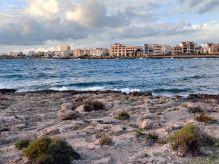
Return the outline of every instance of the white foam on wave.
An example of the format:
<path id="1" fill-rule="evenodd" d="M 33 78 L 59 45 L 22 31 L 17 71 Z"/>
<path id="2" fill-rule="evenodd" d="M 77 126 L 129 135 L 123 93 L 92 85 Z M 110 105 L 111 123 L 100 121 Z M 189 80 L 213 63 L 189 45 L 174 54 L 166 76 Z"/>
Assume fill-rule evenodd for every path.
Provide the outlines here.
<path id="1" fill-rule="evenodd" d="M 50 88 L 50 90 L 61 91 L 66 91 L 71 89 L 69 88 L 64 86 L 62 87 L 54 87 Z"/>
<path id="2" fill-rule="evenodd" d="M 106 87 L 102 86 L 97 86 L 95 87 L 91 87 L 83 88 L 80 90 L 87 91 L 102 91 L 106 90 Z"/>
<path id="3" fill-rule="evenodd" d="M 122 88 L 120 89 L 112 89 L 115 91 L 120 91 L 127 94 L 134 92 L 140 92 L 140 89 L 134 88 Z"/>

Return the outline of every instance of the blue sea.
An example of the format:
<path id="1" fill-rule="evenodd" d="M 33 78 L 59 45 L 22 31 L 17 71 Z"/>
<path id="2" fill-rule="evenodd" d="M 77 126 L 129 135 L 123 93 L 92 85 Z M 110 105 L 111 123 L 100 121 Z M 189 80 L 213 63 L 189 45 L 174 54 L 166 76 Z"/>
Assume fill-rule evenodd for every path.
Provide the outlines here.
<path id="1" fill-rule="evenodd" d="M 0 88 L 17 89 L 17 92 L 47 90 L 84 90 L 88 91 L 101 90 L 109 90 L 120 91 L 128 93 L 134 91 L 150 91 L 157 95 L 187 95 L 193 93 L 200 93 L 219 94 L 219 58 L 215 59 L 209 59 L 198 59 L 126 59 L 104 60 L 95 60 L 87 59 L 83 60 L 75 59 L 70 60 L 54 59 L 0 59 Z"/>

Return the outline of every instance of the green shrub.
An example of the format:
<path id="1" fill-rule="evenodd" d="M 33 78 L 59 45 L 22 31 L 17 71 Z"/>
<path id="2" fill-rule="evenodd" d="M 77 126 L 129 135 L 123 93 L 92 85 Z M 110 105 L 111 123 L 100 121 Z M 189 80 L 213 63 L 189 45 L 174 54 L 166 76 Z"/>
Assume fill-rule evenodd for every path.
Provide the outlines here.
<path id="1" fill-rule="evenodd" d="M 88 100 L 90 101 L 85 102 L 84 107 L 84 111 L 88 112 L 92 111 L 96 111 L 105 109 L 105 107 L 103 103 L 98 101 L 94 101 Z"/>
<path id="2" fill-rule="evenodd" d="M 23 154 L 29 159 L 31 163 L 36 164 L 69 164 L 75 159 L 79 159 L 80 157 L 80 155 L 76 152 L 73 149 L 67 142 L 58 138 L 50 138 L 44 137 L 35 140 L 31 142 L 27 148 L 23 149 Z"/>
<path id="3" fill-rule="evenodd" d="M 202 108 L 200 107 L 188 107 L 188 111 L 191 113 L 203 113 L 204 112 Z"/>
<path id="4" fill-rule="evenodd" d="M 203 138 L 201 137 L 203 137 L 198 127 L 195 126 L 191 124 L 189 124 L 187 125 L 170 136 L 170 139 L 171 145 L 174 151 L 175 150 L 180 151 L 183 155 L 190 154 L 197 154 L 199 151 L 202 144 Z"/>
<path id="5" fill-rule="evenodd" d="M 135 134 L 136 138 L 137 137 L 145 136 L 145 132 L 144 134 L 143 129 L 136 129 Z"/>
<path id="6" fill-rule="evenodd" d="M 213 121 L 212 117 L 209 116 L 203 113 L 201 113 L 197 115 L 196 114 L 195 119 L 199 122 L 203 122 L 208 123 L 213 122 Z"/>
<path id="7" fill-rule="evenodd" d="M 118 113 L 116 117 L 114 118 L 121 120 L 128 120 L 130 117 L 128 113 L 124 111 L 119 113 Z"/>
<path id="8" fill-rule="evenodd" d="M 159 139 L 158 135 L 154 133 L 149 133 L 146 135 L 146 139 L 151 142 L 154 143 L 158 141 Z"/>
<path id="9" fill-rule="evenodd" d="M 28 147 L 29 143 L 29 141 L 27 140 L 18 140 L 20 141 L 16 141 L 15 146 L 18 150 L 22 150 L 24 148 Z"/>
<path id="10" fill-rule="evenodd" d="M 101 139 L 99 141 L 99 142 L 101 146 L 106 145 L 110 145 L 112 142 L 111 138 L 107 136 L 105 136 L 101 137 Z"/>

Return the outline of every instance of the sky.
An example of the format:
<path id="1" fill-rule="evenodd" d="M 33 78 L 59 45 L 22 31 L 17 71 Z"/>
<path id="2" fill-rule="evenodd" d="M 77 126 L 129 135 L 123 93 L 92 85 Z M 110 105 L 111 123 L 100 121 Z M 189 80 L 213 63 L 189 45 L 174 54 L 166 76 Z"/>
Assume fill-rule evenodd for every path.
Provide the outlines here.
<path id="1" fill-rule="evenodd" d="M 39 50 L 55 50 L 58 44 L 70 44 L 72 49 L 79 48 L 108 47 L 115 42 L 119 42 L 131 45 L 142 45 L 145 43 L 152 43 L 176 45 L 179 41 L 192 40 L 199 44 L 205 42 L 219 42 L 219 0 L 0 0 L 0 52 Z"/>

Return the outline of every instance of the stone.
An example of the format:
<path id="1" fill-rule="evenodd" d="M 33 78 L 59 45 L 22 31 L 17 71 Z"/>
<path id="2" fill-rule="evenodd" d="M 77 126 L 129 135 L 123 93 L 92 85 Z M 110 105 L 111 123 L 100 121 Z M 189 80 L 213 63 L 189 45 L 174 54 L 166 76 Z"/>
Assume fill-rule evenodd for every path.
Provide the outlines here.
<path id="1" fill-rule="evenodd" d="M 144 121 L 143 119 L 140 125 L 141 128 L 144 129 L 149 129 L 158 128 L 159 126 L 159 124 L 153 121 L 148 119 L 144 119 Z"/>
<path id="2" fill-rule="evenodd" d="M 115 125 L 117 126 L 112 126 L 111 131 L 116 132 L 114 133 L 119 133 L 124 131 L 126 128 L 125 126 L 121 125 Z"/>
<path id="3" fill-rule="evenodd" d="M 79 117 L 79 112 L 75 111 L 67 110 L 69 111 L 64 111 L 64 113 L 61 109 L 61 111 L 58 111 L 57 114 L 58 120 L 69 120 L 74 119 L 78 117 Z"/>
<path id="4" fill-rule="evenodd" d="M 57 135 L 60 134 L 60 130 L 55 128 L 49 128 L 42 130 L 42 131 L 38 137 L 51 136 Z"/>
<path id="5" fill-rule="evenodd" d="M 74 110 L 74 105 L 71 103 L 63 103 L 61 106 L 61 110 L 63 111 Z"/>
<path id="6" fill-rule="evenodd" d="M 79 106 L 74 110 L 80 113 L 86 112 L 84 110 L 84 105 L 81 105 Z"/>
<path id="7" fill-rule="evenodd" d="M 92 163 L 95 164 L 112 164 L 112 159 L 109 157 L 104 157 L 106 158 L 102 158 L 98 160 L 93 161 Z"/>

